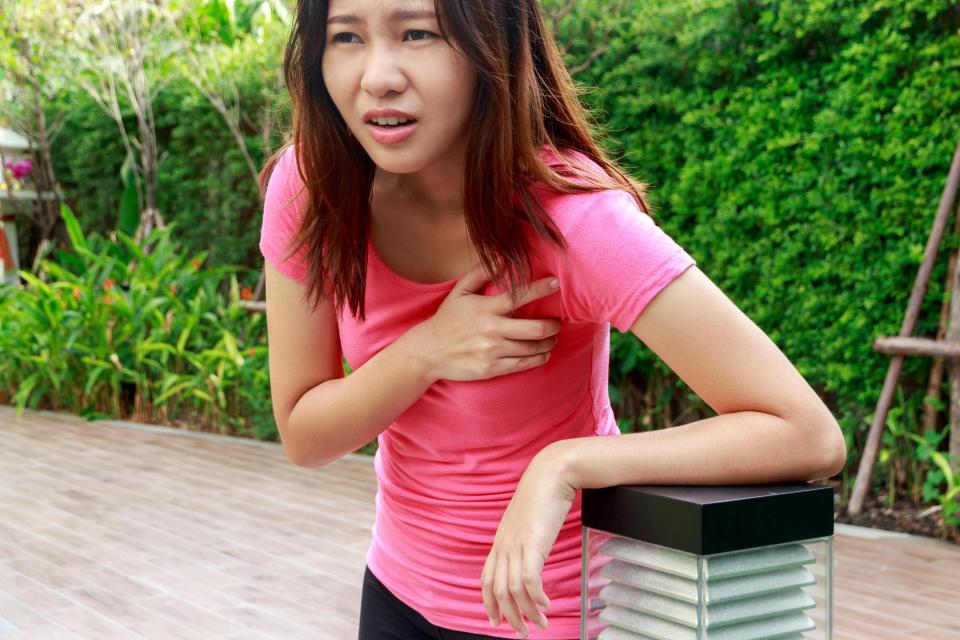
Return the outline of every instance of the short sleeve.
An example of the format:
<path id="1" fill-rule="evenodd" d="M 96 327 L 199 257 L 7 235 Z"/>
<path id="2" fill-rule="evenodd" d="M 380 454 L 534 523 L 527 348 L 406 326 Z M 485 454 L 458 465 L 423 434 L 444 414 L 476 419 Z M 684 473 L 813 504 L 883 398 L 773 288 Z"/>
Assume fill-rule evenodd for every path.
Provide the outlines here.
<path id="1" fill-rule="evenodd" d="M 568 230 L 563 232 L 568 246 L 558 261 L 561 299 L 570 321 L 603 323 L 607 321 L 623 333 L 628 332 L 636 319 L 655 296 L 696 261 L 646 214 L 642 211 L 628 192 L 621 190 L 608 190 L 571 195 Z"/>
<path id="2" fill-rule="evenodd" d="M 306 192 L 298 172 L 295 158 L 294 147 L 290 146 L 279 156 L 269 179 L 265 194 L 259 247 L 262 255 L 282 273 L 302 283 L 307 279 L 307 247 L 303 246 L 287 260 L 283 259 L 298 230 L 306 205 Z"/>

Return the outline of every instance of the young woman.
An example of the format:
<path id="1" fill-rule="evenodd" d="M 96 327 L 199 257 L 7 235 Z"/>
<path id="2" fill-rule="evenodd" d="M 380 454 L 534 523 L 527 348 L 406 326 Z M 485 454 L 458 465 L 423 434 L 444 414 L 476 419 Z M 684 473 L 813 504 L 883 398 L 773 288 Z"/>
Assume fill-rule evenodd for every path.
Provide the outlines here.
<path id="1" fill-rule="evenodd" d="M 833 416 L 778 348 L 697 268 L 695 261 L 651 220 L 641 184 L 623 173 L 599 150 L 576 92 L 535 0 L 300 0 L 283 64 L 294 107 L 293 139 L 267 162 L 260 178 L 265 200 L 260 248 L 265 258 L 271 386 L 275 416 L 285 450 L 296 465 L 319 468 L 378 438 L 376 516 L 361 599 L 360 639 L 526 637 L 562 640 L 580 637 L 580 488 L 631 484 L 742 484 L 819 479 L 838 473 L 846 458 L 843 437 Z M 607 395 L 610 324 L 641 339 L 720 415 L 663 431 L 620 435 Z M 353 371 L 344 378 L 343 356 Z"/>

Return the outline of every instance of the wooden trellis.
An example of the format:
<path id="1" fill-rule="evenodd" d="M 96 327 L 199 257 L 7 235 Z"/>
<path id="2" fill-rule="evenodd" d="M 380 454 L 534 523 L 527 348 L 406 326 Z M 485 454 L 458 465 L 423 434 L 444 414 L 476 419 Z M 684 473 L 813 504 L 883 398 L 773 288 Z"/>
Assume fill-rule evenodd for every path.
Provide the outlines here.
<path id="1" fill-rule="evenodd" d="M 947 290 L 951 291 L 948 328 L 943 339 L 912 337 L 930 277 L 947 224 L 949 214 L 955 205 L 960 178 L 960 143 L 954 154 L 937 212 L 924 252 L 924 256 L 913 287 L 899 335 L 895 337 L 881 336 L 874 341 L 873 347 L 876 352 L 892 355 L 865 446 L 848 507 L 848 514 L 853 515 L 860 513 L 865 495 L 869 489 L 876 456 L 896 386 L 901 373 L 904 357 L 908 355 L 930 356 L 947 359 L 950 379 L 950 402 L 949 409 L 950 453 L 960 453 L 960 266 L 956 266 L 956 259 L 950 260 L 953 268 L 949 270 Z M 958 212 L 955 224 L 960 224 L 960 210 Z"/>

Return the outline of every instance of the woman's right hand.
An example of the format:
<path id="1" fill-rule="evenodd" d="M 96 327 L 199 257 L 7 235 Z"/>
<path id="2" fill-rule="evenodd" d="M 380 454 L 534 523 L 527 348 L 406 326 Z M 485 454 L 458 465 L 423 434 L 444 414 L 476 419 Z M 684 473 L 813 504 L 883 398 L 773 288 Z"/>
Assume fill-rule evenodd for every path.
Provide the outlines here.
<path id="1" fill-rule="evenodd" d="M 544 364 L 549 359 L 551 350 L 556 344 L 562 321 L 553 318 L 533 319 L 519 319 L 510 317 L 515 309 L 559 290 L 550 286 L 551 277 L 536 280 L 519 292 L 515 306 L 508 291 L 494 296 L 479 294 L 489 280 L 482 263 L 478 263 L 460 279 L 431 318 L 415 327 L 418 331 L 417 350 L 428 362 L 430 380 L 446 379 L 461 381 L 480 380 L 528 369 Z"/>

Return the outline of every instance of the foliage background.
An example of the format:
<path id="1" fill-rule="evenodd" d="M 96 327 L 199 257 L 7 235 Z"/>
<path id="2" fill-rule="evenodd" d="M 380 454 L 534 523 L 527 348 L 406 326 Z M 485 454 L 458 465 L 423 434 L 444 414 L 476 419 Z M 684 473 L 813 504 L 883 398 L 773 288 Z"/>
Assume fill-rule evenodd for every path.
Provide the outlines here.
<path id="1" fill-rule="evenodd" d="M 700 267 L 773 339 L 829 404 L 845 429 L 852 454 L 858 454 L 890 359 L 870 349 L 875 336 L 897 335 L 958 137 L 954 116 L 960 103 L 960 43 L 956 8 L 929 1 L 814 2 L 720 1 L 630 5 L 636 14 L 624 23 L 608 52 L 578 78 L 593 88 L 588 101 L 603 111 L 614 148 L 634 174 L 652 181 L 659 222 L 697 259 Z M 958 243 L 952 235 L 944 240 L 915 335 L 935 335 L 946 276 L 946 256 Z M 931 360 L 907 358 L 902 379 L 908 411 L 919 412 Z M 635 371 L 668 370 L 646 353 L 639 356 Z"/>
<path id="2" fill-rule="evenodd" d="M 773 339 L 833 410 L 845 432 L 851 457 L 845 475 L 853 473 L 890 359 L 871 350 L 873 339 L 899 330 L 958 136 L 955 117 L 960 105 L 958 6 L 931 0 L 816 0 L 800 3 L 766 0 L 626 1 L 622 15 L 611 15 L 608 2 L 585 0 L 559 22 L 558 40 L 567 46 L 570 66 L 595 58 L 576 77 L 611 150 L 631 173 L 652 183 L 657 222 L 696 258 L 701 269 Z M 242 265 L 241 285 L 251 286 L 257 279 L 260 205 L 248 172 L 220 116 L 183 77 L 170 82 L 155 106 L 164 158 L 160 168 L 160 209 L 175 224 L 184 253 L 208 252 L 208 265 Z M 64 119 L 57 143 L 57 175 L 83 230 L 107 234 L 116 226 L 123 155 L 114 126 L 82 92 L 66 88 L 49 104 L 49 117 Z M 613 335 L 610 390 L 623 431 L 665 427 L 713 414 L 670 370 L 632 336 Z M 259 164 L 267 150 L 259 123 L 263 108 L 276 111 L 279 123 L 266 134 L 270 147 L 280 143 L 289 120 L 284 93 L 275 90 L 286 28 L 274 21 L 255 38 L 238 38 L 218 50 L 219 61 L 238 87 L 248 144 Z M 926 357 L 906 359 L 894 415 L 917 426 L 931 363 Z M 935 336 L 944 292 L 946 256 L 959 242 L 948 233 L 933 274 L 915 335 Z M 251 430 L 276 439 L 271 423 Z M 561 0 L 544 0 L 546 9 L 558 8 Z"/>
<path id="3" fill-rule="evenodd" d="M 254 267 L 260 258 L 258 248 L 261 206 L 256 189 L 237 145 L 220 115 L 183 75 L 174 75 L 155 102 L 157 132 L 162 155 L 158 178 L 158 205 L 167 221 L 178 222 L 178 237 L 188 251 L 208 250 L 211 265 L 233 264 Z M 56 160 L 57 173 L 84 230 L 106 234 L 116 227 L 120 195 L 124 192 L 119 171 L 125 157 L 116 127 L 84 91 L 68 86 L 51 107 L 51 114 L 63 114 L 63 128 Z M 239 40 L 231 47 L 220 47 L 214 51 L 220 71 L 237 87 L 244 140 L 256 161 L 262 162 L 264 155 L 262 120 L 264 110 L 270 110 L 283 126 L 289 118 L 289 100 L 285 91 L 277 91 L 277 78 L 282 61 L 282 48 L 287 28 L 278 20 L 266 25 L 261 41 L 250 37 Z M 269 130 L 269 146 L 278 147 L 284 138 L 281 128 L 276 125 Z M 245 281 L 256 283 L 256 274 L 247 274 Z M 128 113 L 130 128 L 135 128 L 133 115 Z"/>

